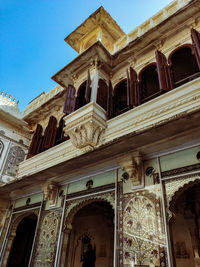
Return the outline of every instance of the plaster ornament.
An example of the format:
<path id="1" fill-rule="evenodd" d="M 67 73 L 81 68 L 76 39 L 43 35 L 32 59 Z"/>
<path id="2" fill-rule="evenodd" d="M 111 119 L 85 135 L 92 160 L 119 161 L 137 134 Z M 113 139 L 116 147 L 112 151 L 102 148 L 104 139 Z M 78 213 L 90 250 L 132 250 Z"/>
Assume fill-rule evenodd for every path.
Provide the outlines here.
<path id="1" fill-rule="evenodd" d="M 54 182 L 49 182 L 45 184 L 42 187 L 44 194 L 44 199 L 48 201 L 50 205 L 54 205 L 56 203 L 58 192 L 58 187 L 56 183 Z"/>
<path id="2" fill-rule="evenodd" d="M 118 161 L 122 169 L 128 173 L 131 181 L 134 186 L 140 185 L 142 180 L 142 157 L 140 153 L 138 152 L 134 152 L 136 153 L 131 153 L 127 155 L 123 156 L 118 159 Z"/>

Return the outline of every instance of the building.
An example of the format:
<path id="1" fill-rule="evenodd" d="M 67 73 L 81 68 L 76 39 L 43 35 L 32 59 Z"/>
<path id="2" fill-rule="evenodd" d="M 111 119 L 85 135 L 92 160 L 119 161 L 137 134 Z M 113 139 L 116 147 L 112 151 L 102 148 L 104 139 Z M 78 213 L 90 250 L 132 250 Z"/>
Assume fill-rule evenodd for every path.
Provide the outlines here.
<path id="1" fill-rule="evenodd" d="M 200 267 L 200 196 L 200 140 L 199 136 L 200 102 L 200 0 L 176 0 L 126 35 L 109 14 L 101 7 L 64 40 L 80 54 L 52 77 L 59 85 L 47 93 L 43 93 L 27 105 L 23 114 L 19 113 L 16 104 L 2 94 L 0 110 L 1 118 L 0 141 L 1 185 L 0 189 L 1 206 L 0 266 L 5 267 L 20 266 L 49 267 L 63 266 L 73 267 L 152 266 Z"/>

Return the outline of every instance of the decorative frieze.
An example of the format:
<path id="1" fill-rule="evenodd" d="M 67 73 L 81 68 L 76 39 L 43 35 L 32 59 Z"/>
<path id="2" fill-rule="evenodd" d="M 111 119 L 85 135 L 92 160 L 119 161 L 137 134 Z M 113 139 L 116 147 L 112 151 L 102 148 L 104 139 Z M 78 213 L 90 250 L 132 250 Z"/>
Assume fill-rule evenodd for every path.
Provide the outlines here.
<path id="1" fill-rule="evenodd" d="M 91 149 L 95 147 L 101 143 L 102 137 L 104 132 L 106 128 L 106 113 L 104 109 L 94 102 L 90 102 L 90 103 L 86 105 L 74 112 L 65 117 L 64 116 L 65 126 L 64 130 L 65 132 L 65 136 L 69 136 L 72 143 L 76 148 L 83 149 L 81 148 Z"/>

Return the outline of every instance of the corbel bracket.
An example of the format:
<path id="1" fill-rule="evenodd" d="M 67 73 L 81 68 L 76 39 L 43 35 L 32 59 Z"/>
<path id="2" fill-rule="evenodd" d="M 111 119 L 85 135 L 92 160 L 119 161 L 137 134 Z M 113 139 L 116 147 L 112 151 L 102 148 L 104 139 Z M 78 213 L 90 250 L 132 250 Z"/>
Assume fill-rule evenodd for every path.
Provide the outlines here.
<path id="1" fill-rule="evenodd" d="M 50 181 L 52 182 L 48 182 L 42 185 L 42 189 L 44 193 L 44 200 L 47 200 L 49 203 L 49 205 L 55 205 L 56 203 L 57 198 L 58 194 L 58 185 L 54 182 Z"/>
<path id="2" fill-rule="evenodd" d="M 142 180 L 142 154 L 141 156 L 140 152 L 134 152 L 127 155 L 121 156 L 122 157 L 118 158 L 118 162 L 121 168 L 129 174 L 129 177 L 131 181 L 134 186 L 140 185 Z"/>

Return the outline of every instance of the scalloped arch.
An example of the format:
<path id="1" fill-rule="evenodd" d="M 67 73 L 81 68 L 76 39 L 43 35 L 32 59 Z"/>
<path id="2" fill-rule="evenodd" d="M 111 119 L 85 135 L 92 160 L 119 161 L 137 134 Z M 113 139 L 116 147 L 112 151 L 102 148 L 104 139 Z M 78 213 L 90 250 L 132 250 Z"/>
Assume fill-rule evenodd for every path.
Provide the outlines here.
<path id="1" fill-rule="evenodd" d="M 176 203 L 179 197 L 188 189 L 194 186 L 195 185 L 200 184 L 200 178 L 199 180 L 198 178 L 193 181 L 188 182 L 184 184 L 176 190 L 171 198 L 171 200 L 169 202 L 169 210 L 172 212 L 176 211 L 175 210 Z"/>
<path id="2" fill-rule="evenodd" d="M 80 201 L 74 206 L 69 209 L 66 215 L 66 219 L 65 220 L 67 228 L 69 227 L 69 229 L 71 225 L 74 217 L 77 212 L 84 207 L 94 202 L 105 202 L 109 203 L 111 207 L 113 210 L 114 212 L 114 203 L 115 201 L 110 198 L 110 199 L 106 196 L 97 196 L 89 199 L 85 199 L 81 201 Z"/>

